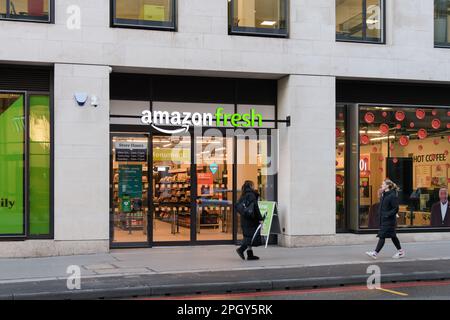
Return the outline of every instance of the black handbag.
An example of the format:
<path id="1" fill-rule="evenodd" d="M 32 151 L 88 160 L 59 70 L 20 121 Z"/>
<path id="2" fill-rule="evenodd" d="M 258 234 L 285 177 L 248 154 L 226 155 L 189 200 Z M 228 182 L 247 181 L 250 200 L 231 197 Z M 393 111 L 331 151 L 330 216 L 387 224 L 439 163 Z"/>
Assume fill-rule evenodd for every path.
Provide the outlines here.
<path id="1" fill-rule="evenodd" d="M 236 209 L 240 215 L 248 219 L 253 219 L 254 217 L 254 205 L 255 205 L 253 201 L 249 203 L 243 199 L 236 204 Z"/>

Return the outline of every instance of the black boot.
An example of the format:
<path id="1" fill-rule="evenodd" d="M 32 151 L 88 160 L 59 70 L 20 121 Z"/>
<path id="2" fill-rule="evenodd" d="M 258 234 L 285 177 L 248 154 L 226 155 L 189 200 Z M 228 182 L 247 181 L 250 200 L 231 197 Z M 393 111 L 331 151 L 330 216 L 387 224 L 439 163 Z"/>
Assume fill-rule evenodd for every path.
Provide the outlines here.
<path id="1" fill-rule="evenodd" d="M 248 250 L 247 253 L 247 260 L 259 260 L 259 257 L 254 255 L 253 252 L 253 250 Z"/>
<path id="2" fill-rule="evenodd" d="M 241 259 L 245 260 L 244 251 L 240 246 L 237 250 L 236 248 L 237 255 L 238 254 Z"/>

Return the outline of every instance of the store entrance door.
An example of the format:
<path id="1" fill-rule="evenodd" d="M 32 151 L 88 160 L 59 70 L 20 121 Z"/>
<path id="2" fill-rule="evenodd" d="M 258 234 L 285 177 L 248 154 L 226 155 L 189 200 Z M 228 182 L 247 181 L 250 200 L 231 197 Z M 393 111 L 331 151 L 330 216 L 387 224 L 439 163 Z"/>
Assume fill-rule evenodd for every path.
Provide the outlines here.
<path id="1" fill-rule="evenodd" d="M 149 193 L 149 162 L 149 138 L 148 134 L 135 134 L 120 133 L 111 135 L 111 144 L 112 148 L 111 155 L 111 201 L 110 205 L 111 215 L 110 227 L 112 243 L 113 246 L 120 246 L 124 244 L 136 244 L 145 245 L 148 243 L 149 207 L 148 197 Z"/>
<path id="2" fill-rule="evenodd" d="M 188 132 L 184 135 L 163 135 L 159 133 L 155 133 L 151 136 L 152 154 L 152 223 L 153 243 L 158 244 L 177 242 L 191 242 L 194 240 L 193 229 L 195 223 L 192 187 L 193 185 L 193 175 L 192 154 L 191 150 L 192 146 L 191 136 Z"/>
<path id="3" fill-rule="evenodd" d="M 234 205 L 240 195 L 240 186 L 247 180 L 253 180 L 258 186 L 258 190 L 264 200 L 275 200 L 275 175 L 271 173 L 266 160 L 274 156 L 268 154 L 270 140 L 267 136 L 259 134 L 251 137 L 238 135 L 227 137 L 221 132 L 204 131 L 196 136 L 193 131 L 175 135 L 166 135 L 156 130 L 144 131 L 142 127 L 129 126 L 117 128 L 117 133 L 111 133 L 111 247 L 143 247 L 173 245 L 216 244 L 233 243 L 240 239 L 239 219 L 234 209 Z"/>
<path id="4" fill-rule="evenodd" d="M 171 244 L 175 242 L 188 244 L 195 240 L 195 220 L 192 190 L 192 177 L 194 169 L 191 150 L 192 146 L 190 133 L 178 136 L 166 135 L 154 132 L 144 133 L 111 133 L 111 220 L 110 224 L 111 242 L 112 247 L 145 247 L 155 245 Z"/>

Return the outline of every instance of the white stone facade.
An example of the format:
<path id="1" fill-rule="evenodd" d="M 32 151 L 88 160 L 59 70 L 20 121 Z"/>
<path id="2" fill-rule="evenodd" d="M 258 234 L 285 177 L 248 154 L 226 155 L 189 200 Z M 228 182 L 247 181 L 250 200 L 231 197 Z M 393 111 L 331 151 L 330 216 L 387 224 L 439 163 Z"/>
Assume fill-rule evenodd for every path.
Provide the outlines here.
<path id="1" fill-rule="evenodd" d="M 55 24 L 0 21 L 0 63 L 54 65 L 55 149 L 55 240 L 51 241 L 0 242 L 0 256 L 27 256 L 103 252 L 109 248 L 109 70 L 155 74 L 200 75 L 279 79 L 279 118 L 291 115 L 292 127 L 281 129 L 279 189 L 280 217 L 284 232 L 279 243 L 289 246 L 300 245 L 300 239 L 311 236 L 321 239 L 336 239 L 335 235 L 335 81 L 337 77 L 361 79 L 384 79 L 427 82 L 450 82 L 450 50 L 434 48 L 433 0 L 386 0 L 386 45 L 335 42 L 335 0 L 290 0 L 289 38 L 285 39 L 228 35 L 227 0 L 178 0 L 177 32 L 115 28 L 110 27 L 110 0 L 56 0 Z M 73 92 L 84 91 L 99 97 L 99 108 L 78 109 L 74 106 Z M 73 30 L 67 29 L 68 7 L 75 4 L 81 8 L 81 29 Z M 337 239 L 324 242 L 337 244 Z M 323 242 L 317 239 L 310 244 Z M 302 171 L 293 169 L 302 166 Z"/>

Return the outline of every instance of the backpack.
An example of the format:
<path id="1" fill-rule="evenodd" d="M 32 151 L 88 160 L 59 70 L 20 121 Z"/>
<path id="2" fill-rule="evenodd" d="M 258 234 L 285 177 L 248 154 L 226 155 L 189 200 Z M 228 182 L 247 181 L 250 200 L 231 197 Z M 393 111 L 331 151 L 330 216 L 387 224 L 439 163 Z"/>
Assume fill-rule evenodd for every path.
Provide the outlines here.
<path id="1" fill-rule="evenodd" d="M 251 200 L 246 199 L 246 197 L 242 197 L 237 203 L 236 205 L 236 209 L 239 214 L 243 217 L 249 219 L 254 219 L 254 201 L 249 201 Z"/>

